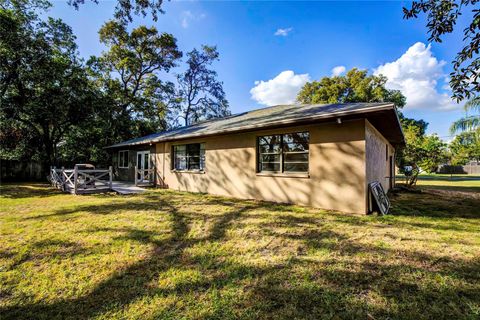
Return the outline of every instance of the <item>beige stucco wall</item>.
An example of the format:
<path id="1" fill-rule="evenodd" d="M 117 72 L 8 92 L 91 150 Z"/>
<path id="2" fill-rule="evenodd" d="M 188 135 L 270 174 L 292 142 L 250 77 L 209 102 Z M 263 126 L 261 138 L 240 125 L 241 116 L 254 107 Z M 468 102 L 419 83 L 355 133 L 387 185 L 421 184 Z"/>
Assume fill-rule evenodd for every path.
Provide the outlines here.
<path id="1" fill-rule="evenodd" d="M 355 213 L 366 213 L 365 124 L 364 119 L 340 124 L 321 124 L 225 135 L 182 141 L 174 144 L 179 144 L 201 142 L 205 143 L 206 153 L 206 173 L 176 172 L 171 170 L 171 161 L 170 154 L 172 143 L 157 143 L 156 148 L 156 165 L 158 184 L 164 183 L 166 187 L 173 189 L 230 196 L 241 198 L 300 204 Z M 309 177 L 273 175 L 266 176 L 256 172 L 256 137 L 261 135 L 308 131 L 310 135 L 309 166 Z"/>
<path id="2" fill-rule="evenodd" d="M 386 192 L 389 188 L 390 166 L 389 167 L 390 156 L 394 156 L 395 149 L 393 147 L 381 134 L 381 133 L 366 120 L 365 133 L 366 155 L 366 182 L 367 184 L 374 181 L 379 181 Z"/>

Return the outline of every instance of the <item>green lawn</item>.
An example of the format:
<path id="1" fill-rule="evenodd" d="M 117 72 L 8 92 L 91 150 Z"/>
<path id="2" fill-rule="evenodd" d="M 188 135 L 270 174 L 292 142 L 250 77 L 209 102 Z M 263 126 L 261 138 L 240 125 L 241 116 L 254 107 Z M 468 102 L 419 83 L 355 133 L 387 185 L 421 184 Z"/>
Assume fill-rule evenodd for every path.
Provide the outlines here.
<path id="1" fill-rule="evenodd" d="M 469 192 L 475 192 L 480 193 L 480 176 L 476 175 L 464 175 L 430 174 L 421 174 L 418 178 L 417 185 L 422 189 L 437 189 L 454 191 Z M 401 183 L 405 181 L 404 176 L 400 175 L 397 178 L 397 182 Z"/>
<path id="2" fill-rule="evenodd" d="M 384 217 L 352 215 L 309 208 L 162 190 L 153 190 L 141 195 L 127 196 L 106 195 L 74 196 L 57 192 L 44 185 L 2 185 L 0 203 L 0 319 L 7 319 L 112 319 L 255 319 L 480 319 L 480 200 L 463 196 L 403 193 L 392 196 L 393 214 Z"/>

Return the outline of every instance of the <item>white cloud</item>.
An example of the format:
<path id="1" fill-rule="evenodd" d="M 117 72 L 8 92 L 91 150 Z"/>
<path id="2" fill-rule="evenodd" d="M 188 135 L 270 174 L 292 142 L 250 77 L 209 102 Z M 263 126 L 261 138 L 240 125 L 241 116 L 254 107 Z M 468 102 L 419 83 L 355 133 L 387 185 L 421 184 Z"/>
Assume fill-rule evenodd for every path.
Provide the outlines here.
<path id="1" fill-rule="evenodd" d="M 442 92 L 437 89 L 439 82 L 444 84 L 446 79 L 443 67 L 446 63 L 445 61 L 436 59 L 431 50 L 431 45 L 426 46 L 424 43 L 417 42 L 408 49 L 400 58 L 395 61 L 384 64 L 373 70 L 375 75 L 382 74 L 388 78 L 386 88 L 399 90 L 406 96 L 407 100 L 406 109 L 425 109 L 448 110 L 456 109 L 460 106 L 452 101 L 445 85 L 441 86 Z"/>
<path id="2" fill-rule="evenodd" d="M 190 22 L 193 21 L 198 21 L 205 18 L 206 16 L 207 15 L 203 13 L 199 14 L 195 14 L 188 10 L 187 11 L 183 11 L 181 14 L 181 26 L 186 29 L 187 28 L 190 26 Z"/>
<path id="3" fill-rule="evenodd" d="M 284 37 L 288 36 L 288 34 L 294 29 L 290 27 L 291 28 L 286 28 L 282 29 L 282 28 L 277 29 L 275 33 L 273 34 L 276 36 L 284 36 Z"/>
<path id="4" fill-rule="evenodd" d="M 339 66 L 334 67 L 331 71 L 332 72 L 332 76 L 338 76 L 342 74 L 346 71 L 346 67 L 341 65 Z"/>
<path id="5" fill-rule="evenodd" d="M 286 70 L 277 75 L 275 78 L 265 81 L 255 81 L 255 86 L 250 90 L 251 98 L 261 104 L 267 105 L 290 104 L 295 102 L 297 94 L 306 82 L 310 81 L 310 76 L 307 74 L 296 74 L 290 70 Z"/>

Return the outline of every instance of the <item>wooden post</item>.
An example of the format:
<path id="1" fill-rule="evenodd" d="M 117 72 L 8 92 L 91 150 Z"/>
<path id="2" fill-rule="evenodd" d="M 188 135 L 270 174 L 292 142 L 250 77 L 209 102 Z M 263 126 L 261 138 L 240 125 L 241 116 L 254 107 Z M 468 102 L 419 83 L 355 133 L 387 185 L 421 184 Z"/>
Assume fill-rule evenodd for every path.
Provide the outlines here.
<path id="1" fill-rule="evenodd" d="M 61 177 L 60 181 L 61 185 L 61 190 L 64 191 L 65 191 L 67 186 L 65 185 L 67 184 L 63 182 L 66 182 L 66 179 L 64 175 L 64 168 L 62 165 L 61 170 Z"/>
<path id="2" fill-rule="evenodd" d="M 78 168 L 75 164 L 74 169 L 74 194 L 77 195 L 77 186 L 78 180 L 77 182 L 78 178 Z"/>
<path id="3" fill-rule="evenodd" d="M 137 167 L 135 164 L 134 169 L 134 181 L 136 187 L 138 185 L 137 178 Z"/>
<path id="4" fill-rule="evenodd" d="M 153 186 L 156 187 L 157 187 L 157 176 L 156 169 L 157 159 L 156 154 L 153 159 L 153 169 L 152 173 L 153 181 Z"/>
<path id="5" fill-rule="evenodd" d="M 112 166 L 109 166 L 109 189 L 112 190 L 112 183 L 113 177 Z"/>

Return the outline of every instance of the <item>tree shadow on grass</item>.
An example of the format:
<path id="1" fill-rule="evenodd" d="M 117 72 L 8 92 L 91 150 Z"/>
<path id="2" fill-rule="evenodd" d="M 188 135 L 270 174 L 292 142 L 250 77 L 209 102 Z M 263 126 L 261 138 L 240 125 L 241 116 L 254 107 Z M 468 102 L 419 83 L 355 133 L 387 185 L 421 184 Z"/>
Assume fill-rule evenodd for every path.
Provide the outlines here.
<path id="1" fill-rule="evenodd" d="M 462 198 L 455 197 L 454 195 L 437 195 L 426 193 L 401 193 L 390 197 L 391 198 L 392 206 L 391 214 L 399 216 L 412 216 L 436 218 L 453 219 L 459 218 L 464 219 L 480 219 L 480 199 Z"/>
<path id="2" fill-rule="evenodd" d="M 474 197 L 480 193 L 480 180 L 479 182 L 479 186 L 452 186 L 432 185 L 426 184 L 424 183 L 420 185 L 418 185 L 418 188 L 422 190 L 437 190 L 450 191 L 457 192 L 457 195 L 465 197 L 468 196 Z"/>
<path id="3" fill-rule="evenodd" d="M 92 204 L 80 205 L 70 208 L 57 209 L 50 213 L 25 217 L 24 220 L 44 220 L 56 217 L 67 217 L 82 212 L 97 215 L 108 215 L 117 214 L 122 211 L 143 211 L 147 210 L 158 211 L 167 211 L 173 207 L 169 204 L 173 197 L 166 195 L 160 198 L 158 197 L 139 196 L 126 199 L 118 198 L 118 201 L 112 202 L 108 204 Z"/>
<path id="4" fill-rule="evenodd" d="M 59 190 L 52 188 L 47 184 L 41 183 L 28 183 L 23 184 L 13 183 L 2 183 L 0 186 L 0 198 L 14 199 L 31 198 L 42 198 L 54 196 L 62 194 L 63 193 Z"/>
<path id="5" fill-rule="evenodd" d="M 0 308 L 0 313 L 5 319 L 70 318 L 80 319 L 93 317 L 119 307 L 124 306 L 141 297 L 172 293 L 150 288 L 149 283 L 155 279 L 161 273 L 174 266 L 193 263 L 183 256 L 184 250 L 200 242 L 220 240 L 225 234 L 226 229 L 233 220 L 238 218 L 245 212 L 255 209 L 255 206 L 244 206 L 226 213 L 216 218 L 208 238 L 202 238 L 198 239 L 185 237 L 189 230 L 187 214 L 179 212 L 175 206 L 169 205 L 165 200 L 161 204 L 144 202 L 136 205 L 132 209 L 132 205 L 118 204 L 103 206 L 87 206 L 71 210 L 62 210 L 46 217 L 67 215 L 81 211 L 90 210 L 104 214 L 114 213 L 118 210 L 133 210 L 157 209 L 165 210 L 170 217 L 172 228 L 170 237 L 165 240 L 156 240 L 155 238 L 159 233 L 140 229 L 130 228 L 115 229 L 111 228 L 99 228 L 89 232 L 101 232 L 106 231 L 123 232 L 122 236 L 114 238 L 114 240 L 130 240 L 152 245 L 151 254 L 146 258 L 113 275 L 101 283 L 90 293 L 77 299 L 64 300 L 49 304 L 36 303 L 23 306 Z M 196 286 L 190 286 L 188 290 L 197 290 Z M 227 283 L 228 279 L 221 280 Z M 209 284 L 204 282 L 203 287 Z"/>
<path id="6" fill-rule="evenodd" d="M 367 217 L 334 214 L 328 224 L 316 213 L 305 213 L 299 216 L 285 205 L 278 210 L 263 202 L 214 199 L 197 197 L 194 202 L 199 205 L 221 205 L 228 209 L 223 214 L 200 214 L 185 208 L 181 196 L 163 194 L 137 197 L 133 203 L 116 203 L 105 205 L 88 205 L 66 210 L 60 210 L 39 219 L 58 216 L 67 217 L 80 211 L 114 215 L 123 210 L 136 211 L 151 210 L 166 216 L 171 226 L 169 230 L 150 230 L 133 227 L 111 228 L 100 227 L 87 231 L 116 233 L 112 241 L 131 241 L 148 244 L 151 248 L 148 255 L 137 262 L 115 272 L 83 296 L 73 299 L 62 299 L 52 303 L 34 302 L 13 306 L 0 307 L 1 319 L 54 319 L 66 318 L 79 319 L 105 317 L 115 313 L 116 317 L 128 317 L 128 307 L 137 300 L 171 296 L 182 301 L 181 307 L 172 302 L 165 302 L 162 309 L 152 312 L 158 318 L 184 318 L 185 308 L 204 306 L 202 318 L 222 319 L 247 318 L 281 319 L 304 318 L 339 318 L 343 319 L 390 318 L 394 319 L 415 318 L 474 318 L 480 292 L 480 259 L 452 259 L 410 250 L 401 250 L 360 243 L 347 234 L 342 233 L 342 228 L 333 229 L 332 222 L 356 228 L 368 227 Z M 222 243 L 230 240 L 230 233 L 243 226 L 255 227 L 255 235 L 242 234 L 245 240 L 259 241 L 269 237 L 275 241 L 248 253 L 261 262 L 243 261 L 233 247 L 227 252 L 203 251 L 194 255 L 189 251 L 197 246 Z M 171 285 L 161 286 L 154 285 L 172 269 L 176 271 L 196 270 L 202 275 L 194 280 L 179 281 Z M 193 237 L 189 234 L 193 224 L 200 219 L 208 219 L 210 228 L 199 236 Z M 236 297 L 230 299 L 222 293 L 237 287 Z M 319 252 L 326 254 L 321 259 L 307 252 Z M 54 241 L 37 244 L 48 247 L 56 245 Z M 275 256 L 279 261 L 268 263 L 268 256 Z M 426 278 L 432 281 L 431 285 L 420 282 Z M 436 281 L 449 281 L 444 285 L 436 285 Z M 305 247 L 301 251 L 289 246 Z M 258 222 L 252 222 L 251 217 L 258 218 Z M 363 255 L 371 258 L 362 260 Z"/>
<path id="7" fill-rule="evenodd" d="M 49 239 L 30 243 L 19 248 L 14 248 L 9 251 L 0 252 L 0 257 L 8 258 L 11 262 L 5 266 L 5 270 L 11 270 L 29 261 L 37 261 L 38 264 L 43 259 L 51 259 L 55 258 L 62 259 L 67 259 L 79 254 L 90 254 L 91 252 L 76 242 L 54 239 Z"/>

